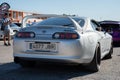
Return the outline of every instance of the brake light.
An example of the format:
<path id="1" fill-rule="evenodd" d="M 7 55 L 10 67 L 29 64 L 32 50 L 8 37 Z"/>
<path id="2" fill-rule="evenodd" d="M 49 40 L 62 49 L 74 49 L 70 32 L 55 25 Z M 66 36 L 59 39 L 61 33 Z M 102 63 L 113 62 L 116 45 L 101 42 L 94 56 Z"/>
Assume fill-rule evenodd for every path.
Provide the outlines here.
<path id="1" fill-rule="evenodd" d="M 16 37 L 21 38 L 34 38 L 35 37 L 35 33 L 31 32 L 18 32 L 16 36 Z"/>
<path id="2" fill-rule="evenodd" d="M 58 32 L 54 34 L 53 33 L 53 38 L 56 39 L 78 39 L 79 37 L 80 36 L 76 33 L 66 33 L 62 32 Z"/>

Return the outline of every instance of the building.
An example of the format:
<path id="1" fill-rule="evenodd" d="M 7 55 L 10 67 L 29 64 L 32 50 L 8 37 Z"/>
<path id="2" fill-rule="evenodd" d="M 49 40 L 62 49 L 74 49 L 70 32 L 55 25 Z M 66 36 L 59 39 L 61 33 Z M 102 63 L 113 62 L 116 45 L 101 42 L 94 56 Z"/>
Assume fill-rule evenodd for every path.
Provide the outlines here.
<path id="1" fill-rule="evenodd" d="M 12 20 L 14 22 L 21 22 L 24 17 L 28 15 L 37 15 L 38 13 L 27 12 L 14 10 L 9 10 L 9 14 L 11 14 L 9 16 Z"/>
<path id="2" fill-rule="evenodd" d="M 25 16 L 30 15 L 37 15 L 38 13 L 27 12 L 14 10 L 5 11 L 1 11 L 0 9 L 0 21 L 2 18 L 4 13 L 9 12 L 9 16 L 12 20 L 12 22 L 17 22 L 21 23 L 22 20 Z M 29 20 L 31 21 L 27 21 L 29 22 L 33 22 L 35 20 Z M 47 19 L 45 18 L 40 18 L 40 20 Z"/>

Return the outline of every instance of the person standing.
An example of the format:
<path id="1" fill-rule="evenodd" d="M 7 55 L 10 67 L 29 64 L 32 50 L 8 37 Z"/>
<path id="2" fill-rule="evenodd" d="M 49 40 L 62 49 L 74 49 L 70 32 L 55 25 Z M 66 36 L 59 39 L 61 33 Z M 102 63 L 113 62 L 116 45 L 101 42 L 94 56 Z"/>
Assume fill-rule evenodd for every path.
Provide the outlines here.
<path id="1" fill-rule="evenodd" d="M 10 21 L 8 13 L 5 13 L 3 17 L 2 23 L 4 27 L 4 32 L 3 30 L 4 36 L 4 40 L 3 38 L 4 42 L 5 47 L 6 46 L 10 46 L 11 45 L 10 42 L 10 29 L 11 19 Z M 8 45 L 6 42 L 6 38 L 9 38 L 7 39 L 8 41 Z"/>

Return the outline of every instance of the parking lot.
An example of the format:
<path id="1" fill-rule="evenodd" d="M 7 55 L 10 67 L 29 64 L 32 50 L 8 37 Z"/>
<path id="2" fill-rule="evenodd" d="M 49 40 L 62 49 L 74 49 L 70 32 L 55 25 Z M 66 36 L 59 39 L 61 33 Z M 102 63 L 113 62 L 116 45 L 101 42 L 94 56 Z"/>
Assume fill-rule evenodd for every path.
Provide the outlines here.
<path id="1" fill-rule="evenodd" d="M 113 58 L 111 59 L 106 60 L 102 60 L 101 67 L 100 71 L 95 73 L 90 72 L 85 70 L 83 67 L 79 67 L 79 68 L 75 66 L 68 66 L 52 65 L 38 65 L 33 68 L 27 68 L 29 69 L 21 68 L 17 63 L 16 65 L 13 61 L 13 51 L 12 46 L 4 46 L 2 41 L 0 41 L 0 80 L 120 80 L 120 47 L 114 47 L 114 49 Z M 11 42 L 12 44 L 12 41 Z"/>

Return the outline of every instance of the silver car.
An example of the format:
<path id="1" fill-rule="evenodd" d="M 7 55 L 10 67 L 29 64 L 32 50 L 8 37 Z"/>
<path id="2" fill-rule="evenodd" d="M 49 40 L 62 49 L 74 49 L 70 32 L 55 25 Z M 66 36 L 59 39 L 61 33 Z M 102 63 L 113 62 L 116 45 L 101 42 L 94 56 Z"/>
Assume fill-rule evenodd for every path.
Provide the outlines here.
<path id="1" fill-rule="evenodd" d="M 11 23 L 10 26 L 10 36 L 13 38 L 16 33 L 22 28 L 18 26 L 14 23 Z M 3 39 L 4 35 L 3 31 L 0 30 L 0 39 Z M 0 28 L 1 30 L 1 26 L 0 24 Z"/>
<path id="2" fill-rule="evenodd" d="M 0 31 L 0 39 L 3 39 L 4 37 L 4 32 L 1 30 Z M 11 37 L 15 34 L 11 28 L 10 29 L 10 35 Z M 0 24 L 0 29 L 1 29 L 1 25 Z"/>
<path id="3" fill-rule="evenodd" d="M 92 71 L 98 71 L 100 67 L 101 61 L 101 59 L 106 58 L 111 58 L 112 56 L 113 51 L 112 42 L 112 37 L 108 33 L 104 32 L 96 21 L 92 19 L 84 17 L 66 16 L 51 16 L 51 17 L 47 19 L 42 21 L 31 27 L 26 27 L 20 30 L 15 37 L 13 43 L 14 44 L 13 47 L 14 61 L 24 67 L 33 66 L 37 61 L 42 62 L 49 62 L 54 63 L 52 62 L 59 63 L 70 63 L 81 64 L 85 66 L 87 66 L 88 69 Z M 41 15 L 38 16 L 42 17 Z"/>
<path id="4" fill-rule="evenodd" d="M 22 28 L 14 23 L 12 23 L 11 22 L 10 27 L 13 31 L 15 35 L 16 33 Z"/>

